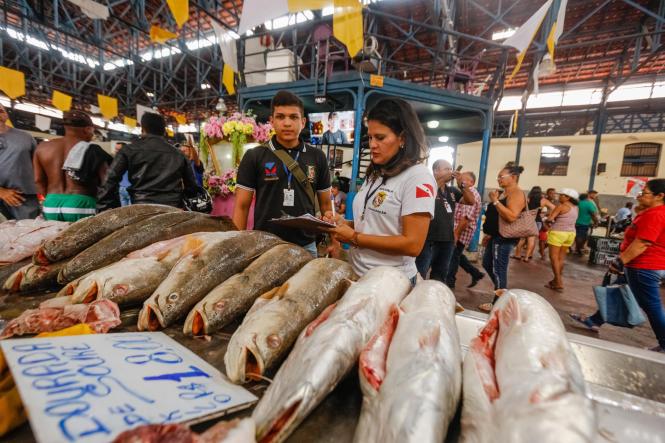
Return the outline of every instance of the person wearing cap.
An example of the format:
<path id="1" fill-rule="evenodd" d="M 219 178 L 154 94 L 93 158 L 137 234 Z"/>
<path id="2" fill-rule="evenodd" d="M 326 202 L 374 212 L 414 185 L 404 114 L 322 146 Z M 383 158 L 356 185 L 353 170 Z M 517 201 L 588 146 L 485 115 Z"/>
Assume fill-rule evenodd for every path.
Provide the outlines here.
<path id="1" fill-rule="evenodd" d="M 183 200 L 185 191 L 195 192 L 198 188 L 190 162 L 180 150 L 165 140 L 166 127 L 164 117 L 154 113 L 144 113 L 141 119 L 142 134 L 140 139 L 121 148 L 117 153 L 109 170 L 107 178 L 98 195 L 97 210 L 102 211 L 120 206 L 120 200 L 118 186 L 125 172 L 127 172 L 131 184 L 127 189 L 133 204 L 162 204 L 181 208 L 185 207 Z"/>
<path id="2" fill-rule="evenodd" d="M 36 218 L 40 212 L 39 203 L 36 196 L 37 191 L 34 182 L 34 177 L 32 167 L 32 160 L 36 146 L 35 140 L 29 133 L 13 128 L 7 124 L 9 118 L 5 107 L 0 104 L 0 212 L 6 219 L 27 219 Z"/>
<path id="3" fill-rule="evenodd" d="M 66 112 L 63 117 L 65 132 L 64 137 L 40 143 L 37 147 L 33 161 L 35 180 L 38 192 L 46 196 L 42 211 L 46 219 L 72 222 L 96 214 L 96 196 L 98 188 L 104 180 L 108 166 L 113 158 L 98 145 L 90 143 L 94 136 L 94 128 L 91 118 L 84 112 L 75 110 Z"/>
<path id="4" fill-rule="evenodd" d="M 575 190 L 568 188 L 564 188 L 559 191 L 559 204 L 548 217 L 547 222 L 550 226 L 547 242 L 548 243 L 550 260 L 554 276 L 552 280 L 545 285 L 546 288 L 559 292 L 563 292 L 563 283 L 562 276 L 565 259 L 569 248 L 574 244 L 576 233 L 576 229 L 575 225 L 578 215 L 579 194 Z"/>

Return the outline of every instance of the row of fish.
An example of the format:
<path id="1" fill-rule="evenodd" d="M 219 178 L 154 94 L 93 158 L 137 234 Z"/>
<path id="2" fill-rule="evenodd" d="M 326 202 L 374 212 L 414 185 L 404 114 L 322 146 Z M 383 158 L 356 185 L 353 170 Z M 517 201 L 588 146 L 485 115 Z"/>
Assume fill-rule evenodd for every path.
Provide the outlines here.
<path id="1" fill-rule="evenodd" d="M 44 235 L 34 247 L 31 262 L 20 262 L 24 265 L 19 267 L 15 264 L 0 267 L 0 279 L 5 290 L 27 292 L 41 290 L 68 283 L 98 269 L 116 262 L 131 253 L 161 241 L 167 241 L 190 233 L 236 230 L 231 221 L 223 217 L 213 217 L 198 213 L 186 212 L 165 205 L 132 205 L 107 211 L 93 217 L 85 218 L 62 229 L 44 241 Z M 31 238 L 39 236 L 35 232 Z"/>
<path id="2" fill-rule="evenodd" d="M 358 362 L 363 401 L 362 410 L 354 438 L 354 442 L 442 442 L 455 415 L 463 392 L 461 442 L 593 442 L 599 436 L 596 412 L 588 397 L 579 365 L 566 338 L 564 327 L 555 310 L 540 296 L 526 291 L 509 291 L 499 299 L 486 325 L 472 342 L 464 363 L 455 321 L 455 299 L 450 290 L 440 283 L 432 281 L 421 282 L 412 291 L 407 279 L 394 268 L 374 268 L 351 286 L 340 300 L 332 304 L 300 332 L 293 347 L 253 412 L 258 442 L 283 442 Z M 225 358 L 227 373 L 232 380 L 241 381 L 261 372 L 261 362 L 283 355 L 280 346 L 286 338 L 279 333 L 294 320 L 267 311 L 261 322 L 260 308 L 250 313 L 231 339 Z"/>

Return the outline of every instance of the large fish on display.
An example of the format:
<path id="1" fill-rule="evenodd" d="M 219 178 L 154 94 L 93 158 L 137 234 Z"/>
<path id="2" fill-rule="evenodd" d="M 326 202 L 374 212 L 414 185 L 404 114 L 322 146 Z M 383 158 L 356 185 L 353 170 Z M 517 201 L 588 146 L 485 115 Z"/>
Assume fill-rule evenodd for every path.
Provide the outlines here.
<path id="1" fill-rule="evenodd" d="M 496 442 L 524 443 L 531 442 L 545 443 L 594 442 L 597 435 L 597 420 L 591 400 L 587 397 L 585 384 L 581 369 L 568 341 L 560 317 L 548 302 L 537 294 L 522 290 L 511 290 L 504 293 L 495 304 L 486 325 L 470 343 L 463 367 L 462 441 L 475 443 Z"/>
<path id="2" fill-rule="evenodd" d="M 307 416 L 335 387 L 346 374 L 354 367 L 363 348 L 388 317 L 391 307 L 395 308 L 408 293 L 411 288 L 410 282 L 398 269 L 390 267 L 378 267 L 370 270 L 357 282 L 352 285 L 337 304 L 328 308 L 301 333 L 294 347 L 268 387 L 252 414 L 257 426 L 257 440 L 264 443 L 284 441 Z"/>
<path id="3" fill-rule="evenodd" d="M 47 241 L 35 251 L 33 258 L 34 264 L 46 264 L 60 261 L 75 255 L 117 230 L 158 214 L 174 212 L 182 212 L 179 209 L 164 205 L 142 204 L 136 204 L 108 210 L 92 217 L 86 217 L 72 224 L 56 237 Z"/>
<path id="4" fill-rule="evenodd" d="M 312 259 L 312 255 L 301 247 L 291 244 L 282 244 L 274 247 L 263 254 L 253 262 L 242 272 L 233 276 L 215 288 L 191 310 L 185 322 L 183 330 L 184 334 L 197 336 L 211 333 L 222 328 L 235 319 L 249 310 L 257 297 L 282 284 Z"/>
<path id="5" fill-rule="evenodd" d="M 27 258 L 20 261 L 10 264 L 0 265 L 0 286 L 4 286 L 5 282 L 17 271 L 26 266 L 32 263 L 31 258 Z"/>
<path id="6" fill-rule="evenodd" d="M 10 263 L 14 263 L 22 260 L 31 257 L 34 253 L 44 241 L 57 236 L 59 233 L 68 228 L 69 223 L 65 222 L 26 219 L 17 221 L 13 220 L 2 223 L 0 223 L 0 265 Z"/>
<path id="7" fill-rule="evenodd" d="M 238 232 L 236 230 L 221 233 L 209 232 L 190 234 L 155 243 L 145 248 L 131 253 L 125 258 L 117 262 L 92 272 L 70 283 L 62 289 L 59 295 L 69 295 L 73 303 L 86 303 L 96 299 L 108 299 L 114 301 L 120 306 L 128 306 L 143 303 L 155 290 L 166 277 L 179 259 L 186 254 L 196 251 L 204 247 L 208 241 L 214 241 L 221 237 L 227 237 Z"/>
<path id="8" fill-rule="evenodd" d="M 227 375 L 231 381 L 238 383 L 262 376 L 266 371 L 282 360 L 297 338 L 299 333 L 326 308 L 339 299 L 344 293 L 355 276 L 350 265 L 337 259 L 319 258 L 311 261 L 280 287 L 259 297 L 245 317 L 243 322 L 230 339 L 224 359 Z"/>
<path id="9" fill-rule="evenodd" d="M 35 265 L 31 263 L 21 268 L 7 278 L 2 288 L 12 292 L 25 292 L 23 293 L 45 290 L 58 286 L 57 279 L 59 272 L 66 266 L 67 260 L 62 262 L 44 265 Z"/>
<path id="10" fill-rule="evenodd" d="M 118 261 L 130 253 L 157 242 L 171 239 L 187 234 L 198 232 L 224 231 L 235 230 L 233 223 L 227 217 L 214 217 L 199 213 L 178 211 L 156 215 L 129 225 L 112 233 L 72 258 L 62 270 L 58 278 L 59 283 L 65 284 L 92 271 Z"/>
<path id="11" fill-rule="evenodd" d="M 203 248 L 181 258 L 151 296 L 145 301 L 138 320 L 138 330 L 156 330 L 166 327 L 187 314 L 197 302 L 203 298 L 212 290 L 227 279 L 243 270 L 255 259 L 269 249 L 285 242 L 275 235 L 260 231 L 242 231 L 216 242 L 208 244 Z"/>
<path id="12" fill-rule="evenodd" d="M 419 283 L 401 303 L 384 325 L 380 334 L 374 336 L 360 356 L 360 373 L 361 387 L 364 393 L 363 406 L 354 441 L 358 443 L 388 443 L 392 442 L 439 443 L 444 441 L 450 423 L 456 412 L 461 393 L 462 381 L 462 353 L 455 319 L 456 301 L 452 292 L 440 282 L 429 280 Z"/>

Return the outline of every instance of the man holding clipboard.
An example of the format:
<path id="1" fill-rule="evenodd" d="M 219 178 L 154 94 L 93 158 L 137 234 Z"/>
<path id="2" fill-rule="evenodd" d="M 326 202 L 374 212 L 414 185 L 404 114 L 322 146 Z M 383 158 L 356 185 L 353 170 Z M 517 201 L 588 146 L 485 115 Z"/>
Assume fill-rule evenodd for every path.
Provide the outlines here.
<path id="1" fill-rule="evenodd" d="M 239 166 L 237 176 L 236 201 L 233 216 L 234 224 L 241 230 L 246 229 L 248 215 L 254 193 L 256 193 L 255 215 L 255 229 L 274 233 L 286 241 L 301 245 L 316 257 L 316 239 L 314 233 L 279 225 L 269 221 L 285 214 L 296 217 L 306 214 L 315 215 L 315 200 L 317 200 L 322 214 L 331 210 L 330 190 L 331 182 L 326 156 L 322 151 L 300 141 L 299 136 L 305 125 L 304 105 L 298 97 L 287 91 L 279 91 L 273 98 L 271 104 L 271 122 L 276 133 L 266 146 L 258 146 L 248 151 L 244 156 Z"/>

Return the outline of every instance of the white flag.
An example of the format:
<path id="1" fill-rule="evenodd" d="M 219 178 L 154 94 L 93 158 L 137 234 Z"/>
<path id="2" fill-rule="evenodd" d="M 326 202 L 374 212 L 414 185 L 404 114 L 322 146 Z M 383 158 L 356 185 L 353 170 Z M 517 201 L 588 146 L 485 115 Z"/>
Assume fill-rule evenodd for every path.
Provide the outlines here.
<path id="1" fill-rule="evenodd" d="M 40 130 L 45 132 L 49 130 L 51 127 L 51 118 L 37 114 L 35 114 L 35 126 Z"/>
<path id="2" fill-rule="evenodd" d="M 289 10 L 288 5 L 288 0 L 273 0 L 269 1 L 261 0 L 245 0 L 243 3 L 242 13 L 239 25 L 238 34 L 242 35 L 247 31 L 269 20 L 288 14 Z"/>
<path id="3" fill-rule="evenodd" d="M 513 35 L 504 41 L 505 45 L 514 47 L 518 50 L 516 67 L 509 78 L 509 80 L 516 74 L 520 67 L 528 49 L 531 44 L 545 17 L 551 6 L 553 0 L 547 0 L 547 2 L 521 26 L 517 30 Z"/>
<path id="4" fill-rule="evenodd" d="M 108 7 L 92 0 L 68 0 L 69 2 L 78 6 L 85 15 L 92 19 L 101 19 L 106 20 L 109 16 L 109 11 Z"/>
<path id="5" fill-rule="evenodd" d="M 157 112 L 149 107 L 137 104 L 136 109 L 137 121 L 140 123 L 143 114 L 147 113 L 151 113 L 160 114 Z"/>
<path id="6" fill-rule="evenodd" d="M 222 53 L 222 58 L 225 64 L 228 64 L 234 72 L 239 72 L 238 64 L 236 40 L 233 38 L 231 33 L 226 31 L 222 26 L 213 21 L 212 26 Z"/>
<path id="7" fill-rule="evenodd" d="M 564 27 L 565 18 L 567 3 L 568 0 L 561 0 L 560 4 L 560 8 L 558 12 L 557 19 L 556 24 L 557 22 L 557 27 L 555 33 L 555 43 L 557 42 L 563 33 Z"/>

